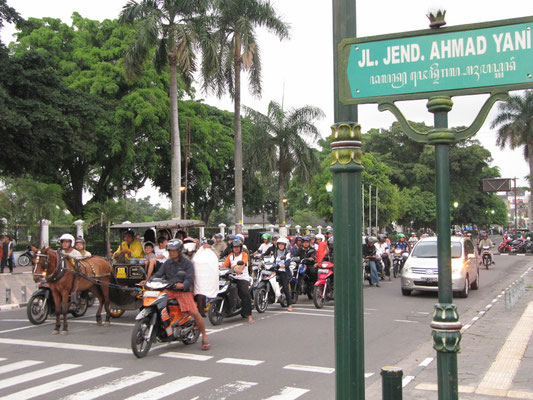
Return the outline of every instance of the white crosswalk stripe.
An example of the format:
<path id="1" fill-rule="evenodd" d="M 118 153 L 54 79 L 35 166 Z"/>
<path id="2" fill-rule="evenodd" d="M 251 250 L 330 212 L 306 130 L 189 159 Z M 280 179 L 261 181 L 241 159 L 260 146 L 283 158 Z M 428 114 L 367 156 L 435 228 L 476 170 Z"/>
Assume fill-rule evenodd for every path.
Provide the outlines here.
<path id="1" fill-rule="evenodd" d="M 127 398 L 126 400 L 144 400 L 148 399 L 153 400 L 160 399 L 166 397 L 193 386 L 211 379 L 207 377 L 192 376 L 188 376 L 183 378 L 175 380 L 164 385 L 154 388 L 143 393 L 140 393 L 133 396 Z"/>
<path id="2" fill-rule="evenodd" d="M 305 389 L 290 387 L 284 387 L 278 395 L 275 395 L 264 400 L 294 400 L 298 398 L 309 391 L 309 390 Z"/>
<path id="3" fill-rule="evenodd" d="M 19 384 L 31 381 L 40 378 L 48 376 L 75 368 L 80 367 L 80 365 L 76 364 L 62 364 L 40 370 L 37 372 L 31 372 L 20 375 L 13 377 L 0 380 L 0 389 L 2 389 Z"/>
<path id="4" fill-rule="evenodd" d="M 1 367 L 0 368 L 0 374 L 1 374 L 14 371 L 43 363 L 42 361 L 26 360 L 18 362 L 17 362 L 5 365 Z"/>
<path id="5" fill-rule="evenodd" d="M 37 386 L 17 392 L 2 398 L 2 400 L 24 400 L 36 397 L 73 385 L 108 374 L 121 369 L 122 368 L 106 367 L 102 367 L 84 372 Z M 34 374 L 34 378 L 40 377 L 40 371 L 38 374 Z"/>
<path id="6" fill-rule="evenodd" d="M 160 372 L 149 371 L 145 371 L 138 374 L 127 377 L 122 377 L 108 383 L 77 393 L 73 394 L 62 399 L 63 400 L 89 400 L 94 399 L 130 386 L 164 374 Z"/>

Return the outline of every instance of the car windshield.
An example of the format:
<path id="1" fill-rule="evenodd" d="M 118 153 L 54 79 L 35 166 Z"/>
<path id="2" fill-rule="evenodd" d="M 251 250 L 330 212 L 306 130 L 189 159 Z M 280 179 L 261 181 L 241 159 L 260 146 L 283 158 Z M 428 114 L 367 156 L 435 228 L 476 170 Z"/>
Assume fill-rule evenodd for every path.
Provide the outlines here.
<path id="1" fill-rule="evenodd" d="M 414 257 L 423 258 L 437 258 L 438 253 L 437 248 L 437 241 L 428 241 L 426 242 L 422 241 L 417 244 L 413 251 L 411 255 Z M 461 258 L 461 242 L 453 242 L 451 245 L 451 258 Z"/>

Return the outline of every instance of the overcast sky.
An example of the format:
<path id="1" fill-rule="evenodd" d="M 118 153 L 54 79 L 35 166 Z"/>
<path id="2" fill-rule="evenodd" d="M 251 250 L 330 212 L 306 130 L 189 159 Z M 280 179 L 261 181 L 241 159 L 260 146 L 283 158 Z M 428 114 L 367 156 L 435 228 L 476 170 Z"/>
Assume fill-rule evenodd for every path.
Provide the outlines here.
<path id="1" fill-rule="evenodd" d="M 330 133 L 329 127 L 333 122 L 332 33 L 331 0 L 271 0 L 283 19 L 291 25 L 291 38 L 281 42 L 272 35 L 261 31 L 259 37 L 263 69 L 263 94 L 261 99 L 253 99 L 243 85 L 242 103 L 264 113 L 270 100 L 284 101 L 285 108 L 313 105 L 321 108 L 326 114 L 326 118 L 318 123 L 324 137 Z M 509 0 L 502 2 L 489 2 L 485 0 L 456 0 L 442 1 L 414 0 L 405 1 L 389 0 L 357 0 L 357 33 L 359 37 L 424 29 L 428 28 L 427 11 L 429 6 L 440 5 L 446 9 L 446 19 L 448 26 L 529 16 L 533 16 L 533 1 Z M 8 0 L 8 4 L 16 9 L 24 17 L 54 17 L 70 23 L 70 16 L 77 10 L 83 17 L 100 20 L 116 18 L 126 0 Z M 476 136 L 492 153 L 494 160 L 493 165 L 500 168 L 502 177 L 519 177 L 524 185 L 523 177 L 529 172 L 521 151 L 499 150 L 495 145 L 495 136 L 489 126 L 496 112 L 495 106 L 485 124 Z M 454 97 L 454 107 L 449 116 L 449 126 L 469 125 L 477 113 L 486 96 Z M 394 120 L 390 112 L 380 113 L 375 105 L 359 105 L 359 122 L 364 132 L 371 128 L 388 128 Z M 432 125 L 432 115 L 427 112 L 424 101 L 400 102 L 400 107 L 408 119 Z M 233 107 L 229 98 L 218 99 L 198 93 L 198 97 L 205 98 L 206 103 L 232 111 Z M 3 42 L 10 42 L 14 27 L 6 26 L 1 34 Z M 141 190 L 139 195 L 154 194 L 149 190 Z"/>

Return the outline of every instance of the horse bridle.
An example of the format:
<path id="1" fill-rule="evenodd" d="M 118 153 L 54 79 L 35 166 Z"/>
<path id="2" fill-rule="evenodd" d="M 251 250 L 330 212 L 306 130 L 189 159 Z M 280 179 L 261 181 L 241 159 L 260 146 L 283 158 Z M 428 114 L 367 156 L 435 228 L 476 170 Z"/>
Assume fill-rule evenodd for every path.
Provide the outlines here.
<path id="1" fill-rule="evenodd" d="M 60 252 L 58 252 L 58 259 L 56 269 L 50 276 L 47 276 L 48 272 L 49 262 L 49 254 L 42 254 L 40 249 L 36 255 L 36 260 L 33 271 L 33 275 L 43 277 L 48 282 L 54 282 L 60 279 L 66 273 L 68 269 L 63 267 L 62 257 Z M 43 274 L 36 273 L 36 269 L 39 264 L 41 257 L 45 260 L 42 266 Z"/>

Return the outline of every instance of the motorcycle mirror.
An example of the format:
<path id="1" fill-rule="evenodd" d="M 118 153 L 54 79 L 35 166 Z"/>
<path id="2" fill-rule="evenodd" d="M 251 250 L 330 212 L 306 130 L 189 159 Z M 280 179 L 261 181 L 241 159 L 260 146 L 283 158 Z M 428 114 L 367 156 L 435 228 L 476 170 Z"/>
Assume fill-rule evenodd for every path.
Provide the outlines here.
<path id="1" fill-rule="evenodd" d="M 241 266 L 245 264 L 243 261 L 239 261 L 238 260 L 237 265 Z"/>

